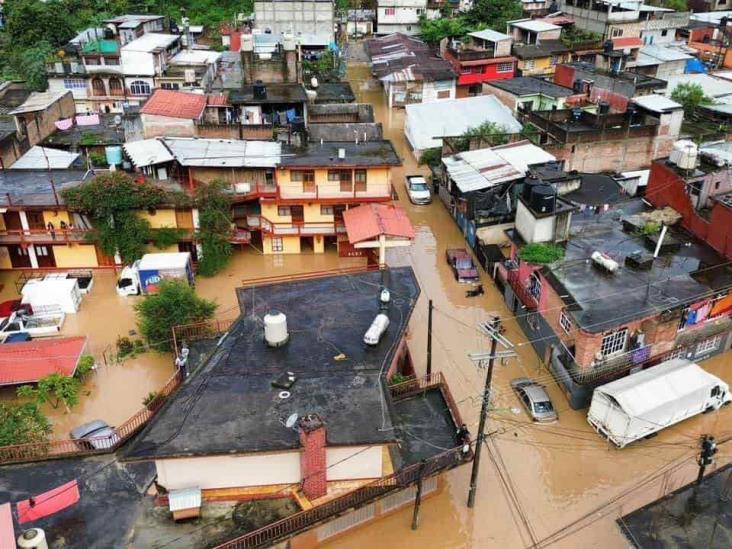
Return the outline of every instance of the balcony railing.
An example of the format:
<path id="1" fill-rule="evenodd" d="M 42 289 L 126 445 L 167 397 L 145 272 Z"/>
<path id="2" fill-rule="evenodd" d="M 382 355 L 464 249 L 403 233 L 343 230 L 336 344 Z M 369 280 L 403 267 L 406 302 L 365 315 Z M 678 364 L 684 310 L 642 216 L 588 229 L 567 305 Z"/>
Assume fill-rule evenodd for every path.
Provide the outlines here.
<path id="1" fill-rule="evenodd" d="M 341 200 L 356 199 L 360 200 L 379 199 L 387 200 L 391 198 L 392 194 L 392 186 L 389 184 L 367 184 L 365 188 L 353 185 L 346 189 L 342 188 L 340 183 L 318 183 L 307 190 L 302 184 L 284 184 L 278 186 L 278 199 L 287 200 L 299 200 L 303 199 L 308 200 L 321 200 L 326 199 Z"/>
<path id="2" fill-rule="evenodd" d="M 459 61 L 470 61 L 486 59 L 490 59 L 495 57 L 495 51 L 493 48 L 487 49 L 480 49 L 472 47 L 466 47 L 458 49 L 448 47 L 447 49 L 448 55 Z"/>
<path id="3" fill-rule="evenodd" d="M 448 470 L 470 461 L 472 454 L 464 455 L 461 448 L 456 448 L 444 452 L 417 464 L 410 465 L 386 477 L 377 480 L 349 493 L 307 510 L 296 513 L 220 545 L 215 549 L 249 549 L 269 546 L 294 535 L 312 528 L 351 510 L 382 498 L 388 494 L 402 490 L 416 483 L 420 477 L 425 478 Z"/>
<path id="4" fill-rule="evenodd" d="M 340 223 L 335 221 L 313 222 L 300 221 L 280 222 L 273 222 L 262 216 L 258 215 L 248 215 L 247 220 L 248 226 L 253 229 L 260 229 L 263 234 L 278 236 L 293 236 L 334 235 L 340 233 L 345 232 L 345 227 Z"/>
<path id="5" fill-rule="evenodd" d="M 463 421 L 459 409 L 445 380 L 442 372 L 434 373 L 393 385 L 389 387 L 390 394 L 393 400 L 398 400 L 422 393 L 428 390 L 437 388 L 441 391 L 442 395 L 445 400 L 455 425 L 462 425 Z"/>
<path id="6" fill-rule="evenodd" d="M 51 231 L 47 229 L 10 230 L 0 230 L 0 243 L 7 244 L 54 243 L 72 243 L 81 242 L 86 240 L 87 230 L 77 229 L 55 229 Z"/>

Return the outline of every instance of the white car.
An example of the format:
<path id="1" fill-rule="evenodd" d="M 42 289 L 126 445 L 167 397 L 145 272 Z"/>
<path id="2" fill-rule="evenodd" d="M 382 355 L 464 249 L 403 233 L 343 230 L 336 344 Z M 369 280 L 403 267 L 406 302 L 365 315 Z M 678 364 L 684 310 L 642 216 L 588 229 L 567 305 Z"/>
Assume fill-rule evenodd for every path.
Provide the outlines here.
<path id="1" fill-rule="evenodd" d="M 407 175 L 405 181 L 406 187 L 410 201 L 416 205 L 421 205 L 430 204 L 432 200 L 431 194 L 426 179 L 420 175 Z"/>

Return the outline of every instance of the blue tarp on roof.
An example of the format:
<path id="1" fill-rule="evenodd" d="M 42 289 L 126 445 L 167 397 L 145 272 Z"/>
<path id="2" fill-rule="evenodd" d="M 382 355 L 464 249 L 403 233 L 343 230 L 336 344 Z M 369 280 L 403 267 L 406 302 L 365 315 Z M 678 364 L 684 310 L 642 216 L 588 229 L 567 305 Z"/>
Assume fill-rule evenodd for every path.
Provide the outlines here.
<path id="1" fill-rule="evenodd" d="M 687 60 L 685 67 L 685 74 L 698 73 L 708 73 L 707 68 L 702 61 L 696 58 Z"/>

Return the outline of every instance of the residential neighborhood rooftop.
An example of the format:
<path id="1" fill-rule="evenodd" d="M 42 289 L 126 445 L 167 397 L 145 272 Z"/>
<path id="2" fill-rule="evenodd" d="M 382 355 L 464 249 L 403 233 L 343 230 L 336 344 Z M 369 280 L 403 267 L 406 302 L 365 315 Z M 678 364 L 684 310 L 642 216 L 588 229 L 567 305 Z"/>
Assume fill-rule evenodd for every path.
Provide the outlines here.
<path id="1" fill-rule="evenodd" d="M 300 448 L 299 434 L 283 424 L 293 414 L 318 414 L 326 426 L 328 445 L 384 444 L 395 441 L 391 415 L 385 407 L 385 369 L 393 357 L 395 346 L 403 334 L 419 293 L 419 288 L 411 268 L 390 269 L 389 289 L 400 300 L 393 300 L 390 310 L 391 324 L 376 347 L 364 346 L 363 335 L 378 312 L 381 273 L 373 272 L 244 288 L 237 291 L 242 314 L 206 364 L 181 387 L 123 454 L 126 459 L 152 459 L 164 457 L 210 455 Z M 262 317 L 272 311 L 283 312 L 287 318 L 289 340 L 284 346 L 269 348 L 263 340 Z M 271 383 L 284 372 L 292 372 L 297 379 L 285 399 Z"/>
<path id="2" fill-rule="evenodd" d="M 28 206 L 41 205 L 51 205 L 55 204 L 52 182 L 56 189 L 60 202 L 64 201 L 59 192 L 64 189 L 73 187 L 93 176 L 91 172 L 84 170 L 50 170 L 44 169 L 30 170 L 0 170 L 0 202 L 7 203 L 8 195 L 14 205 L 24 205 Z"/>
<path id="3" fill-rule="evenodd" d="M 290 168 L 297 167 L 328 167 L 336 168 L 340 166 L 400 166 L 401 162 L 392 143 L 387 140 L 382 141 L 370 141 L 355 143 L 354 141 L 340 142 L 309 143 L 301 147 L 283 146 L 282 166 Z M 343 150 L 343 159 L 338 153 Z"/>
<path id="4" fill-rule="evenodd" d="M 166 48 L 173 44 L 181 38 L 177 35 L 154 33 L 146 33 L 125 45 L 121 48 L 122 52 L 140 52 L 149 53 Z"/>
<path id="5" fill-rule="evenodd" d="M 151 97 L 149 98 L 140 111 L 143 114 L 185 119 L 199 119 L 202 115 L 207 103 L 206 96 L 201 94 L 190 93 L 174 90 L 156 89 Z"/>
<path id="6" fill-rule="evenodd" d="M 732 268 L 713 250 L 682 231 L 670 228 L 666 236 L 667 250 L 663 250 L 649 271 L 636 270 L 623 264 L 626 256 L 638 252 L 653 254 L 658 238 L 638 236 L 631 230 L 624 230 L 622 219 L 650 212 L 641 199 L 633 199 L 604 213 L 573 216 L 571 245 L 567 245 L 564 259 L 545 268 L 543 272 L 556 291 L 562 296 L 578 326 L 591 333 L 600 333 L 614 326 L 620 317 L 624 323 L 697 301 L 732 284 Z M 588 259 L 594 251 L 605 253 L 619 263 L 620 267 L 613 273 L 604 272 Z"/>
<path id="7" fill-rule="evenodd" d="M 82 336 L 51 339 L 43 339 L 0 345 L 0 385 L 16 385 L 36 382 L 46 375 L 57 373 L 67 376 L 72 376 L 76 370 L 79 360 L 87 345 L 87 336 Z"/>
<path id="8" fill-rule="evenodd" d="M 14 115 L 32 112 L 42 111 L 46 109 L 63 97 L 71 92 L 67 90 L 57 91 L 32 92 L 23 103 L 14 109 L 10 110 L 8 114 Z"/>
<path id="9" fill-rule="evenodd" d="M 264 85 L 266 89 L 264 98 L 255 97 L 253 85 L 245 85 L 240 89 L 234 89 L 229 92 L 229 100 L 232 105 L 243 104 L 265 104 L 288 103 L 302 103 L 308 100 L 303 85 L 298 83 L 268 83 Z"/>
<path id="10" fill-rule="evenodd" d="M 550 97 L 558 98 L 571 96 L 575 93 L 573 89 L 558 85 L 550 81 L 537 77 L 526 76 L 509 79 L 492 81 L 488 82 L 489 85 L 509 92 L 519 96 L 535 94 L 541 94 Z"/>
<path id="11" fill-rule="evenodd" d="M 280 162 L 282 146 L 279 142 L 268 141 L 214 139 L 186 138 L 166 137 L 161 140 L 181 166 L 217 167 L 276 167 Z"/>
<path id="12" fill-rule="evenodd" d="M 85 166 L 83 162 L 77 162 L 80 158 L 80 154 L 75 152 L 69 152 L 64 150 L 39 146 L 34 146 L 14 163 L 10 168 L 12 170 L 61 170 L 70 169 L 76 162 L 77 168 Z"/>

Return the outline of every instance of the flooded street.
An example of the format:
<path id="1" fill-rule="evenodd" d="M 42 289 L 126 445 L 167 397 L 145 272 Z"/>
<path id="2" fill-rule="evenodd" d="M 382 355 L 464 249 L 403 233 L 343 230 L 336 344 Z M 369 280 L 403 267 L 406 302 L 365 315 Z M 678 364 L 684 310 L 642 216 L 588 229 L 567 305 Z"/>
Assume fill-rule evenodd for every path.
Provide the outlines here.
<path id="1" fill-rule="evenodd" d="M 389 546 L 399 548 L 423 547 L 446 548 L 499 546 L 509 548 L 534 546 L 616 548 L 629 546 L 614 521 L 628 512 L 694 479 L 700 433 L 729 434 L 732 408 L 697 417 L 663 431 L 657 437 L 620 450 L 608 446 L 588 425 L 585 411 L 573 411 L 507 309 L 491 280 L 483 272 L 484 297 L 465 298 L 465 287 L 456 283 L 444 258 L 448 247 L 468 247 L 459 229 L 439 199 L 428 206 L 413 206 L 406 197 L 403 175 L 429 171 L 417 165 L 402 132 L 404 111 L 385 109 L 383 91 L 369 79 L 368 67 L 351 65 L 348 74 L 358 101 L 372 104 L 386 137 L 392 140 L 404 164 L 392 171 L 392 182 L 417 231 L 412 248 L 389 256 L 390 264 L 411 263 L 423 290 L 410 326 L 410 347 L 418 370 L 425 371 L 427 300 L 432 298 L 435 308 L 433 334 L 433 369 L 443 371 L 472 431 L 476 433 L 484 375 L 465 356 L 469 351 L 488 351 L 487 340 L 475 330 L 477 323 L 495 311 L 503 317 L 509 339 L 516 345 L 519 357 L 495 368 L 491 415 L 487 426 L 504 476 L 502 481 L 490 455 L 484 448 L 476 507 L 468 511 L 466 503 L 470 473 L 468 466 L 449 473 L 446 489 L 423 503 L 419 530 L 410 530 L 411 509 L 404 509 L 386 518 L 342 536 L 327 546 L 342 548 L 370 547 L 389 539 Z M 545 383 L 560 415 L 559 423 L 539 426 L 528 420 L 509 386 L 510 379 L 526 375 Z M 732 381 L 728 354 L 703 362 L 704 368 L 728 381 Z M 720 446 L 718 467 L 732 458 L 732 448 Z M 564 532 L 541 543 L 547 537 L 566 528 Z"/>

